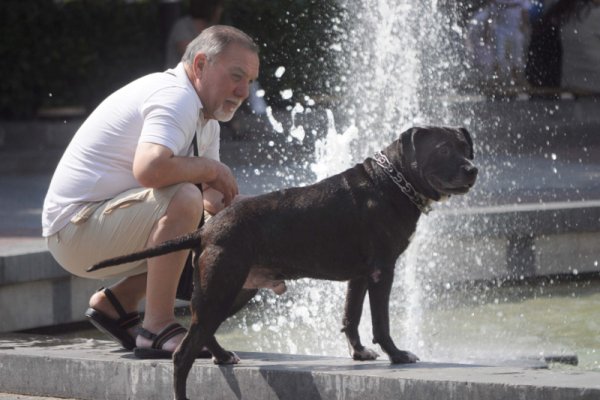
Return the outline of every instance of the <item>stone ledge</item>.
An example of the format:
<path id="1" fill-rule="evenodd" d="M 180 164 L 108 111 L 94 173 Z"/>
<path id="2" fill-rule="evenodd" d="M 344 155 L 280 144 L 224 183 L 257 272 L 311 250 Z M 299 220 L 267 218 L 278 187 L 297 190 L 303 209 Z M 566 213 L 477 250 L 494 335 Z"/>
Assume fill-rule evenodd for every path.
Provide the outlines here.
<path id="1" fill-rule="evenodd" d="M 355 362 L 347 358 L 256 353 L 238 353 L 243 361 L 235 366 L 216 367 L 210 360 L 196 360 L 188 379 L 188 396 L 193 399 L 299 400 L 314 399 L 376 400 L 398 398 L 414 399 L 509 400 L 524 398 L 531 400 L 590 400 L 600 398 L 600 373 L 581 371 L 572 372 L 530 368 L 512 365 L 496 366 L 492 363 L 480 363 L 476 365 L 423 362 L 410 365 L 390 365 L 388 361 Z M 70 342 L 49 338 L 20 339 L 14 337 L 0 336 L 0 386 L 6 391 L 23 394 L 92 399 L 106 399 L 153 400 L 172 398 L 172 364 L 170 360 L 137 360 L 129 353 L 120 351 L 111 342 L 75 339 Z"/>
<path id="2" fill-rule="evenodd" d="M 77 130 L 83 122 L 83 119 L 71 119 L 67 120 L 37 120 L 15 121 L 0 121 L 0 150 L 8 151 L 31 150 L 45 151 L 49 149 L 57 149 L 63 151 L 66 147 Z"/>
<path id="3" fill-rule="evenodd" d="M 43 280 L 49 280 L 69 277 L 71 275 L 59 265 L 48 251 L 37 252 L 22 254 L 0 256 L 0 286 Z"/>
<path id="4" fill-rule="evenodd" d="M 436 227 L 440 233 L 464 236 L 478 237 L 482 235 L 495 236 L 536 236 L 580 232 L 596 232 L 600 230 L 600 199 L 590 201 L 556 202 L 549 202 L 537 204 L 520 204 L 484 207 L 476 207 L 446 212 L 442 210 L 435 213 Z M 469 226 L 468 230 L 463 228 Z"/>
<path id="5" fill-rule="evenodd" d="M 600 275 L 600 257 L 597 250 L 600 246 L 600 201 L 585 201 L 541 204 L 520 204 L 498 207 L 484 207 L 436 213 L 428 223 L 435 227 L 435 240 L 422 242 L 417 257 L 423 265 L 427 265 L 427 254 L 435 253 L 437 265 L 444 265 L 443 269 L 424 272 L 433 283 L 455 283 L 473 281 L 490 281 L 519 280 L 524 278 L 558 276 L 574 276 L 579 274 Z"/>

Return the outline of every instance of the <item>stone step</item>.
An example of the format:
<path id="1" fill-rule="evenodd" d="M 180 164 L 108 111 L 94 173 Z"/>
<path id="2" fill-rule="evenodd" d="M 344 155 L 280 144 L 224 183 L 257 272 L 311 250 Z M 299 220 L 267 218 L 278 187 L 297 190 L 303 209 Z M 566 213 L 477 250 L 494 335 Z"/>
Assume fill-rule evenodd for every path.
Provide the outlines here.
<path id="1" fill-rule="evenodd" d="M 600 398 L 600 372 L 587 371 L 548 370 L 543 360 L 479 361 L 467 364 L 430 362 L 426 360 L 410 365 L 391 365 L 386 359 L 364 362 L 353 361 L 349 358 L 239 352 L 241 363 L 234 366 L 216 366 L 209 360 L 196 360 L 187 380 L 187 393 L 190 399 L 221 400 L 237 399 L 258 400 L 354 399 L 369 400 L 408 398 L 416 400 L 442 399 L 478 400 L 483 399 L 510 400 L 521 398 L 530 400 L 565 399 L 589 400 Z M 0 388 L 6 392 L 93 400 L 100 399 L 159 400 L 173 398 L 172 383 L 173 366 L 171 360 L 139 360 L 110 342 L 78 339 L 68 341 L 50 337 L 30 337 L 0 334 Z"/>

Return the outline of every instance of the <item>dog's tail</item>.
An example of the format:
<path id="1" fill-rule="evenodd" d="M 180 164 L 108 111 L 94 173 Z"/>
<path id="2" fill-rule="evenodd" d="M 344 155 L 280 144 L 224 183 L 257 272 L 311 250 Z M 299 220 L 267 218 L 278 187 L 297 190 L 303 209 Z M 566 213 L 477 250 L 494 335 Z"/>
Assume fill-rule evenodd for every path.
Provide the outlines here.
<path id="1" fill-rule="evenodd" d="M 87 269 L 87 272 L 92 272 L 100 269 L 143 259 L 150 258 L 177 251 L 187 249 L 191 249 L 200 246 L 201 241 L 199 231 L 196 231 L 189 234 L 180 236 L 168 241 L 166 241 L 158 245 L 138 252 L 116 257 L 102 261 L 94 265 Z"/>

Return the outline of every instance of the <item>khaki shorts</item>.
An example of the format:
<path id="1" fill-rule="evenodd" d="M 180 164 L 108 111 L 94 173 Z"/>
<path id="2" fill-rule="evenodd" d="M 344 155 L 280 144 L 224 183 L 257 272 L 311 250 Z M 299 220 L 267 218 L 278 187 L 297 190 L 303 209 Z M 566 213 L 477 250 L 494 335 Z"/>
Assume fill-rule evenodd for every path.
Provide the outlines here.
<path id="1" fill-rule="evenodd" d="M 141 274 L 147 271 L 146 259 L 111 267 L 88 273 L 85 269 L 102 260 L 130 253 L 144 249 L 154 225 L 164 215 L 171 200 L 182 183 L 159 189 L 137 188 L 124 192 L 112 199 L 101 202 L 89 203 L 74 216 L 69 224 L 55 234 L 47 238 L 48 247 L 52 255 L 61 266 L 72 274 L 82 277 L 99 279 L 130 276 Z"/>

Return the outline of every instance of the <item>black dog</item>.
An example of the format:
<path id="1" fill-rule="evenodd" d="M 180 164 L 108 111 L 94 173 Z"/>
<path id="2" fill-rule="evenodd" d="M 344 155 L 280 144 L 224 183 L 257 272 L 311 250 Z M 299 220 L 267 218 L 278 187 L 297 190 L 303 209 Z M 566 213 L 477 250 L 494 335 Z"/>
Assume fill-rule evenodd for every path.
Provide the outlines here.
<path id="1" fill-rule="evenodd" d="M 234 204 L 216 216 L 200 230 L 138 253 L 105 261 L 94 266 L 91 270 L 184 249 L 193 249 L 196 272 L 194 276 L 195 287 L 191 303 L 192 321 L 189 331 L 173 356 L 175 366 L 174 379 L 176 399 L 185 399 L 187 376 L 197 354 L 206 346 L 218 364 L 233 364 L 239 361 L 236 355 L 223 349 L 213 335 L 234 306 L 237 297 L 246 288 L 269 287 L 280 293 L 285 290 L 284 280 L 305 277 L 348 282 L 343 328 L 355 360 L 373 360 L 378 355 L 362 345 L 357 331 L 365 295 L 369 292 L 374 339 L 388 355 L 392 363 L 412 363 L 419 360 L 413 353 L 397 349 L 389 334 L 389 298 L 397 259 L 407 247 L 421 213 L 429 210 L 430 203 L 451 195 L 466 193 L 476 181 L 477 171 L 473 164 L 473 145 L 469 133 L 463 128 L 422 127 L 408 130 L 381 152 L 348 170 L 307 187 L 286 189 L 250 198 Z M 249 291 L 246 302 L 256 291 Z"/>

